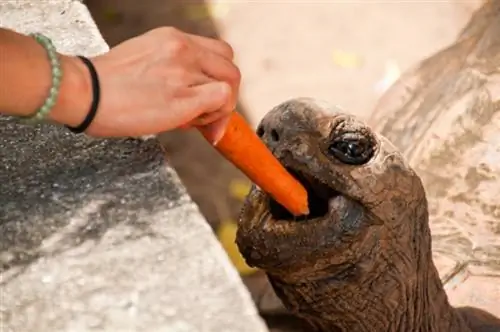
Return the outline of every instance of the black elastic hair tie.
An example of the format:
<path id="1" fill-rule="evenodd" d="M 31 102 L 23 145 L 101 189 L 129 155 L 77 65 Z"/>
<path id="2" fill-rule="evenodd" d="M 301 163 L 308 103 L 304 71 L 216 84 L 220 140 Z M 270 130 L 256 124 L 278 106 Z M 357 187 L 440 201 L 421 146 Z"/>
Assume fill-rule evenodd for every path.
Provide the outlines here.
<path id="1" fill-rule="evenodd" d="M 90 125 L 96 116 L 100 100 L 100 88 L 99 79 L 95 68 L 92 62 L 87 58 L 83 56 L 78 56 L 87 67 L 90 73 L 91 78 L 92 90 L 92 102 L 88 113 L 83 121 L 79 126 L 75 127 L 66 126 L 69 130 L 76 134 L 83 133 Z"/>

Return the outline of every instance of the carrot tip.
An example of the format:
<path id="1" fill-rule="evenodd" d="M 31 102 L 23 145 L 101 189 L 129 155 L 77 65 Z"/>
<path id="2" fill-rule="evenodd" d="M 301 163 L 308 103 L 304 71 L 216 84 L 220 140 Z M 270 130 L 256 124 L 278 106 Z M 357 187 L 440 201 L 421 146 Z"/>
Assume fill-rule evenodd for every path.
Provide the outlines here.
<path id="1" fill-rule="evenodd" d="M 289 174 L 268 148 L 248 125 L 242 116 L 235 112 L 232 115 L 227 126 L 220 136 L 216 137 L 205 127 L 198 127 L 203 135 L 220 153 L 248 176 L 251 181 L 259 185 L 262 190 L 273 196 L 276 201 L 293 214 L 297 216 L 306 215 L 310 213 L 307 201 L 307 192 L 299 182 Z"/>
<path id="2" fill-rule="evenodd" d="M 303 208 L 305 209 L 301 209 L 299 213 L 292 213 L 297 217 L 302 216 L 306 216 L 310 214 L 309 208 Z"/>

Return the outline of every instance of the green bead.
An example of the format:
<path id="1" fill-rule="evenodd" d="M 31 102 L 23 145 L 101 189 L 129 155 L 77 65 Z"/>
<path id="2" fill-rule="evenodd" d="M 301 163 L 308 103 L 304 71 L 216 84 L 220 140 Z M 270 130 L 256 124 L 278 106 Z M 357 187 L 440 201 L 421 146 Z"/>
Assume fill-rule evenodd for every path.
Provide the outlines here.
<path id="1" fill-rule="evenodd" d="M 27 123 L 33 124 L 44 121 L 56 103 L 60 88 L 60 85 L 63 73 L 57 52 L 57 51 L 50 38 L 38 33 L 31 34 L 32 38 L 42 45 L 46 51 L 51 68 L 51 73 L 52 77 L 51 81 L 52 85 L 49 91 L 49 93 L 44 103 L 32 116 L 22 117 L 22 120 Z"/>
<path id="2" fill-rule="evenodd" d="M 58 94 L 58 90 L 56 86 L 53 85 L 55 85 L 54 83 L 50 90 L 50 95 L 53 96 L 57 95 Z"/>
<path id="3" fill-rule="evenodd" d="M 52 74 L 56 77 L 57 77 L 61 76 L 61 72 L 60 68 L 56 67 L 55 66 L 52 70 Z"/>
<path id="4" fill-rule="evenodd" d="M 52 98 L 48 99 L 46 104 L 48 107 L 47 111 L 48 109 L 48 111 L 54 106 L 55 102 L 55 98 Z"/>

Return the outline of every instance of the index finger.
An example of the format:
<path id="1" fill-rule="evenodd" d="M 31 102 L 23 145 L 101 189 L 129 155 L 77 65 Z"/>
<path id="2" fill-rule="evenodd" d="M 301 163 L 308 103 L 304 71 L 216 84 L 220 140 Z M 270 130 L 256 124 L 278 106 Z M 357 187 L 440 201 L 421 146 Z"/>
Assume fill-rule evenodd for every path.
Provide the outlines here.
<path id="1" fill-rule="evenodd" d="M 231 86 L 231 96 L 227 103 L 223 106 L 222 110 L 229 112 L 235 109 L 237 104 L 241 77 L 240 69 L 233 63 L 213 53 L 207 53 L 200 57 L 200 63 L 202 71 L 205 75 L 218 81 L 223 81 L 227 83 Z"/>
<path id="2" fill-rule="evenodd" d="M 233 60 L 234 56 L 234 52 L 232 47 L 226 42 L 222 40 L 205 37 L 191 34 L 186 35 L 193 41 L 203 47 L 229 60 Z"/>

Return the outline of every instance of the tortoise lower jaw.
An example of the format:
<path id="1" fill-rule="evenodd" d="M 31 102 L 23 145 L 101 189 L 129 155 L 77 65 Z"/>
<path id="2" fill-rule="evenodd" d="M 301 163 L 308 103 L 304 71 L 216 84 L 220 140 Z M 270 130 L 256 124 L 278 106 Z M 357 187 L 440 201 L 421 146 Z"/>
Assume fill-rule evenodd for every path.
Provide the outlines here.
<path id="1" fill-rule="evenodd" d="M 330 200 L 340 195 L 340 193 L 313 176 L 299 170 L 287 167 L 288 172 L 298 180 L 305 188 L 308 194 L 308 202 L 310 214 L 297 217 L 293 215 L 285 208 L 278 203 L 273 198 L 269 197 L 268 204 L 268 209 L 272 219 L 283 221 L 303 221 L 326 217 L 330 211 Z"/>

